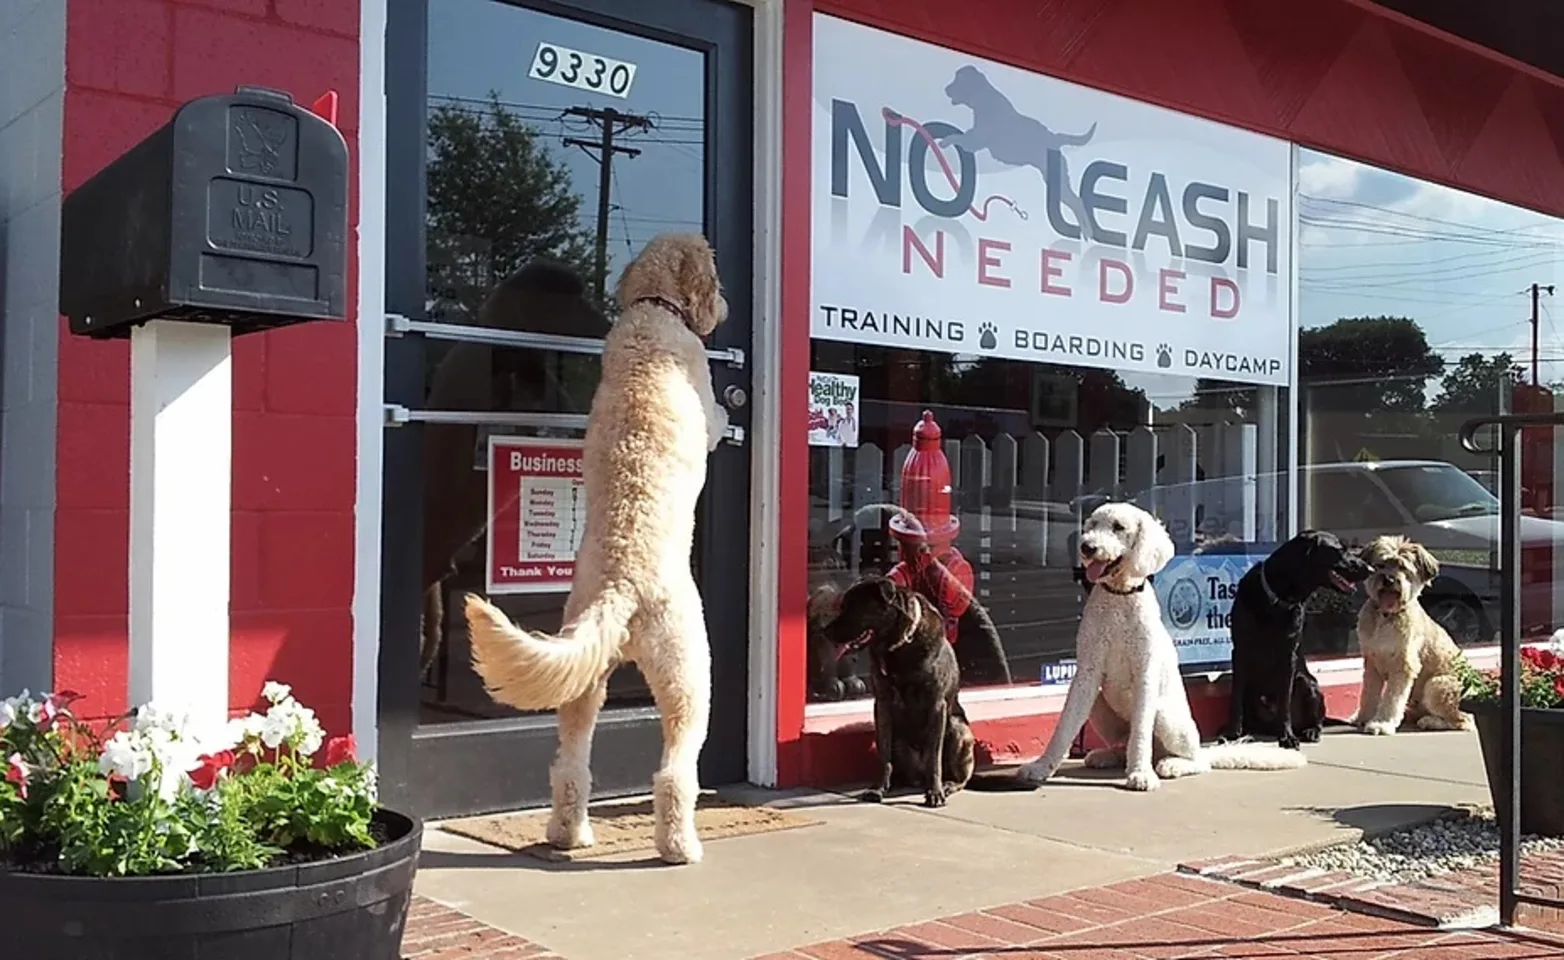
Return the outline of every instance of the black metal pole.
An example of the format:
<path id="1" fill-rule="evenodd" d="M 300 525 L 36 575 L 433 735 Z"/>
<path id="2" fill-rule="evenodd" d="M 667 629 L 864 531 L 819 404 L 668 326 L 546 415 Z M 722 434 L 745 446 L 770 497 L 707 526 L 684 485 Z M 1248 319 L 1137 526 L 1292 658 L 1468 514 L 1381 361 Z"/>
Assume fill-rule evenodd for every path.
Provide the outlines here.
<path id="1" fill-rule="evenodd" d="M 1521 427 L 1507 420 L 1497 425 L 1500 467 L 1500 504 L 1499 569 L 1501 585 L 1500 633 L 1501 647 L 1501 716 L 1500 769 L 1504 771 L 1495 811 L 1500 833 L 1500 918 L 1504 926 L 1514 926 L 1519 875 L 1520 813 L 1520 744 L 1519 659 L 1521 543 L 1518 533 L 1521 502 L 1520 447 Z"/>

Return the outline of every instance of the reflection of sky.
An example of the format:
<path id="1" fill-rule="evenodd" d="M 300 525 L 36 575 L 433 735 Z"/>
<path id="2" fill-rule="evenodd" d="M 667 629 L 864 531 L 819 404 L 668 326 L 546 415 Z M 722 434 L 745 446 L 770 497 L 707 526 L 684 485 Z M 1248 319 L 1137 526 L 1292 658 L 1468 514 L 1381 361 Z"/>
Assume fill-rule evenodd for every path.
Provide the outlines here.
<path id="1" fill-rule="evenodd" d="M 578 119 L 560 119 L 561 110 L 575 106 L 615 109 L 654 117 L 656 129 L 625 134 L 616 141 L 642 151 L 636 158 L 619 153 L 614 159 L 609 228 L 610 285 L 628 260 L 652 235 L 669 230 L 701 230 L 703 218 L 704 56 L 698 52 L 487 0 L 431 0 L 428 51 L 430 109 L 450 105 L 482 112 L 491 91 L 497 91 L 503 106 L 540 130 L 553 158 L 566 164 L 572 174 L 582 225 L 589 239 L 596 231 L 599 167 L 592 155 L 562 142 L 565 136 L 596 141 L 600 130 Z M 527 78 L 539 41 L 638 65 L 628 99 Z"/>
<path id="2" fill-rule="evenodd" d="M 1388 315 L 1413 318 L 1423 329 L 1430 345 L 1445 358 L 1448 370 L 1463 354 L 1510 352 L 1524 365 L 1530 360 L 1530 284 L 1564 284 L 1564 222 L 1513 206 L 1320 153 L 1302 149 L 1298 184 L 1300 227 L 1300 322 L 1304 328 L 1327 325 L 1341 317 Z M 1541 303 L 1540 372 L 1543 382 L 1564 379 L 1564 307 L 1544 294 Z"/>
<path id="3" fill-rule="evenodd" d="M 1300 271 L 1299 327 L 1315 329 L 1345 317 L 1400 316 L 1418 321 L 1431 347 L 1445 359 L 1447 372 L 1463 356 L 1477 351 L 1488 356 L 1507 351 L 1528 371 L 1531 347 L 1530 284 L 1564 286 L 1564 221 L 1465 192 L 1314 151 L 1300 150 L 1297 214 L 1300 218 L 1299 247 L 1293 258 Z M 1564 380 L 1564 299 L 1543 294 L 1540 302 L 1539 375 L 1544 384 Z M 1159 408 L 1170 408 L 1191 396 L 1189 379 L 1130 374 L 1125 382 L 1144 390 Z M 1440 382 L 1434 378 L 1427 387 L 1430 398 L 1439 394 Z"/>

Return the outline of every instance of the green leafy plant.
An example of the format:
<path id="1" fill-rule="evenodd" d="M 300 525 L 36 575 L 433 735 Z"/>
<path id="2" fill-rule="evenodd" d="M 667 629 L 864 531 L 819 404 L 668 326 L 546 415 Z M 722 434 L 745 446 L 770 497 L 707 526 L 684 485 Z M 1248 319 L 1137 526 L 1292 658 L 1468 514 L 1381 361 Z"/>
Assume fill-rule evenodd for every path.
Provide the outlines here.
<path id="1" fill-rule="evenodd" d="M 1564 709 L 1564 658 L 1557 650 L 1538 647 L 1523 647 L 1520 652 L 1521 666 L 1519 696 L 1522 707 L 1545 709 Z M 1497 704 L 1500 698 L 1500 684 L 1498 671 L 1478 671 L 1463 659 L 1460 668 L 1464 700 L 1480 704 Z"/>
<path id="2" fill-rule="evenodd" d="M 78 696 L 69 692 L 0 699 L 0 868 L 92 876 L 133 876 L 189 872 L 223 872 L 260 869 L 290 856 L 314 859 L 372 847 L 376 789 L 374 767 L 357 760 L 352 736 L 327 739 L 313 711 L 297 702 L 286 685 L 266 684 L 267 711 L 234 720 L 219 731 L 197 731 L 186 717 L 146 705 L 100 732 L 72 712 Z"/>

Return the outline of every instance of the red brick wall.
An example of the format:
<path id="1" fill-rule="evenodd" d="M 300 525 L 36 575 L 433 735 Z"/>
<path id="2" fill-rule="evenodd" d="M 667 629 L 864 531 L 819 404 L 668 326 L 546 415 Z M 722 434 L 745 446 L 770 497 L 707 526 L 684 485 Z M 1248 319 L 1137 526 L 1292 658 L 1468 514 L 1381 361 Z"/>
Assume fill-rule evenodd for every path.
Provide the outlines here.
<path id="1" fill-rule="evenodd" d="M 255 703 L 265 678 L 289 682 L 333 731 L 350 726 L 354 549 L 356 333 L 352 324 L 315 324 L 238 339 L 234 347 L 231 704 L 243 708 Z M 358 0 L 68 0 L 62 180 L 67 193 L 169 118 L 177 105 L 203 95 L 230 92 L 239 83 L 278 87 L 306 105 L 329 88 L 340 93 L 339 122 L 357 166 L 359 11 Z M 99 343 L 69 337 L 61 321 L 55 546 L 55 685 L 88 694 L 94 714 L 108 714 L 126 708 L 128 577 L 129 350 L 125 342 Z M 357 178 L 349 198 L 352 232 L 357 232 Z M 357 257 L 350 253 L 348 290 L 357 290 Z"/>

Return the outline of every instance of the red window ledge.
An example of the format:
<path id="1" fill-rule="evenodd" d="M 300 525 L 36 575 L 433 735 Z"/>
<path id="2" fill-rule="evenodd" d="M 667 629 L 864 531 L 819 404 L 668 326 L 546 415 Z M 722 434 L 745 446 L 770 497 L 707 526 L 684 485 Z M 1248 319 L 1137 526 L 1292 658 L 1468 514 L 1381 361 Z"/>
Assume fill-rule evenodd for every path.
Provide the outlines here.
<path id="1" fill-rule="evenodd" d="M 1067 686 L 1059 685 L 977 689 L 963 692 L 961 699 L 976 735 L 978 764 L 1022 762 L 1040 756 L 1056 726 Z M 872 700 L 810 705 L 803 724 L 801 781 L 787 786 L 831 787 L 868 781 L 874 774 Z M 1325 697 L 1327 717 L 1348 718 L 1357 710 L 1362 678 L 1361 657 L 1312 660 L 1310 664 Z M 1210 737 L 1226 722 L 1228 709 L 1228 674 L 1224 673 L 1193 674 L 1185 679 L 1192 710 L 1203 736 Z M 1467 649 L 1468 660 L 1478 669 L 1497 669 L 1499 654 L 1497 645 Z M 1087 747 L 1095 746 L 1088 727 Z"/>

